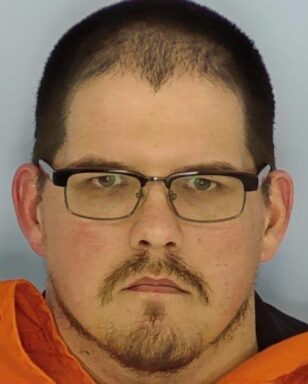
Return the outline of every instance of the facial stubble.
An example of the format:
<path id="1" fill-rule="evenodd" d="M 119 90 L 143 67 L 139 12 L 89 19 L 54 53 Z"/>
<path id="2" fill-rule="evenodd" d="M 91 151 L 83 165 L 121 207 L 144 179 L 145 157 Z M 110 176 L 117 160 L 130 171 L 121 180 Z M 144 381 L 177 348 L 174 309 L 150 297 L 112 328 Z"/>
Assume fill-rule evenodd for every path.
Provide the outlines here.
<path id="1" fill-rule="evenodd" d="M 69 322 L 72 329 L 85 339 L 95 343 L 98 348 L 107 354 L 121 365 L 139 373 L 166 374 L 173 373 L 187 366 L 196 359 L 211 346 L 217 345 L 223 340 L 232 338 L 235 331 L 246 317 L 250 295 L 245 299 L 233 318 L 217 337 L 211 343 L 206 338 L 206 330 L 192 328 L 195 332 L 188 337 L 178 332 L 168 321 L 168 315 L 164 304 L 153 299 L 149 299 L 143 302 L 142 311 L 142 322 L 138 322 L 135 327 L 123 330 L 114 323 L 109 322 L 99 325 L 104 331 L 104 338 L 98 338 L 86 329 L 69 309 L 59 289 L 55 279 L 49 271 L 49 280 L 53 290 L 55 299 L 60 310 Z M 107 307 L 109 303 L 113 301 L 113 291 L 118 283 L 133 275 L 148 272 L 158 275 L 162 272 L 175 275 L 179 279 L 183 280 L 198 290 L 202 305 L 210 306 L 210 288 L 198 273 L 193 271 L 178 258 L 168 255 L 163 259 L 152 261 L 147 253 L 132 258 L 122 264 L 111 274 L 105 278 L 97 296 L 100 300 L 102 307 Z"/>

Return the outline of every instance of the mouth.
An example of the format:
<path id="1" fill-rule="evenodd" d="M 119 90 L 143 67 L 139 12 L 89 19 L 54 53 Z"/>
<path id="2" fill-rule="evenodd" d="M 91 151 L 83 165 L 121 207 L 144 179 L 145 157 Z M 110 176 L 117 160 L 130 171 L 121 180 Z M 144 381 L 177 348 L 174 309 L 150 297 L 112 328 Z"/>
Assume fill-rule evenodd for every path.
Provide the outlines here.
<path id="1" fill-rule="evenodd" d="M 130 285 L 124 290 L 135 292 L 151 292 L 165 294 L 188 294 L 189 292 L 181 288 L 173 281 L 169 279 L 152 279 L 147 277 L 143 278 L 137 280 Z"/>

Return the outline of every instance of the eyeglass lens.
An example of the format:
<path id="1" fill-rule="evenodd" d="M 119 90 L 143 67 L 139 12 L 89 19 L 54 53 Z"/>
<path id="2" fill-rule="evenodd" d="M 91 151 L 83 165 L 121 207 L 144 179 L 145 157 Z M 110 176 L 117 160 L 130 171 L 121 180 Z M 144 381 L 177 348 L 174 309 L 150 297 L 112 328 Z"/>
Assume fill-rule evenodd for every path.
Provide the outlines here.
<path id="1" fill-rule="evenodd" d="M 69 177 L 66 189 L 66 203 L 71 212 L 84 217 L 102 219 L 115 219 L 128 216 L 133 212 L 140 199 L 141 186 L 139 180 L 135 177 L 128 175 L 113 173 L 78 173 Z M 236 178 L 231 176 L 205 175 L 181 176 L 172 181 L 169 194 L 172 203 L 177 214 L 184 219 L 200 221 L 218 221 L 234 217 L 240 214 L 243 208 L 245 198 L 245 194 L 242 182 Z"/>

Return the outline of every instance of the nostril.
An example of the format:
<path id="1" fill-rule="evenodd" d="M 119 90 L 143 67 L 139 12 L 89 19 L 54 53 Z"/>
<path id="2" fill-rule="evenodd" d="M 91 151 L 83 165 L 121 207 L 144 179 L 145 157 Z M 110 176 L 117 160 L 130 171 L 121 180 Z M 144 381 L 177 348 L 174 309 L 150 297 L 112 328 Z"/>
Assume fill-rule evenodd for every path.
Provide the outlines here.
<path id="1" fill-rule="evenodd" d="M 148 241 L 144 240 L 140 240 L 139 243 L 141 246 L 149 246 L 150 244 Z"/>
<path id="2" fill-rule="evenodd" d="M 171 248 L 175 248 L 176 246 L 177 245 L 173 242 L 171 241 L 167 243 L 166 246 L 167 247 L 171 249 Z"/>

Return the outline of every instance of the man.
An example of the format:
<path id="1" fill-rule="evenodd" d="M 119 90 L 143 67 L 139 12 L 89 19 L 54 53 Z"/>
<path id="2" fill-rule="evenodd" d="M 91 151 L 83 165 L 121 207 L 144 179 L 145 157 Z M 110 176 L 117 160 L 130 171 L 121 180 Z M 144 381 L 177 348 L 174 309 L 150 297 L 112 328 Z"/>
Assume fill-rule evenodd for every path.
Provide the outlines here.
<path id="1" fill-rule="evenodd" d="M 308 330 L 307 325 L 262 302 L 254 290 L 259 263 L 269 261 L 277 250 L 287 228 L 292 204 L 292 180 L 286 172 L 276 169 L 273 140 L 274 100 L 269 78 L 259 53 L 248 38 L 229 21 L 206 8 L 187 1 L 173 0 L 132 0 L 103 9 L 72 28 L 59 42 L 49 58 L 38 92 L 35 141 L 32 163 L 23 165 L 17 170 L 13 185 L 13 197 L 19 223 L 33 250 L 46 260 L 48 279 L 44 297 L 26 280 L 2 282 L 0 294 L 3 302 L 0 314 L 2 324 L 0 380 L 13 383 L 203 383 L 227 382 L 242 362 L 249 364 L 270 346 Z M 294 367 L 279 367 L 279 371 L 255 379 L 274 379 Z"/>

